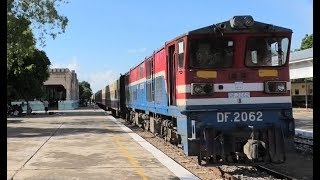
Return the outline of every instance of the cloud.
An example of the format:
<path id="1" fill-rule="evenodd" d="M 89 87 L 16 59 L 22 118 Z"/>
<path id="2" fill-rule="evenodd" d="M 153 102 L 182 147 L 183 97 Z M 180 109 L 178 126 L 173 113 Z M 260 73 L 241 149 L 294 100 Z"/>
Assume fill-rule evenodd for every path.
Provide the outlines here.
<path id="1" fill-rule="evenodd" d="M 106 86 L 108 84 L 115 81 L 118 77 L 119 79 L 120 74 L 115 72 L 111 70 L 105 70 L 103 71 L 90 73 L 88 74 L 79 74 L 78 77 L 79 82 L 84 81 L 85 81 L 89 82 L 93 93 L 95 93 L 99 90 Z"/>
<path id="2" fill-rule="evenodd" d="M 114 81 L 118 78 L 119 78 L 120 74 L 115 72 L 111 70 L 104 70 L 96 72 L 88 73 L 83 71 L 83 69 L 80 69 L 80 64 L 78 64 L 77 56 L 73 56 L 70 60 L 64 61 L 64 63 L 58 62 L 52 62 L 52 64 L 49 68 L 67 68 L 70 70 L 74 70 L 77 74 L 77 78 L 79 82 L 83 81 L 87 81 L 90 85 L 93 93 L 94 93 L 106 86 L 108 84 Z M 142 48 L 140 51 L 143 50 Z"/>
<path id="3" fill-rule="evenodd" d="M 77 57 L 75 56 L 73 56 L 69 62 L 67 60 L 67 63 L 52 62 L 52 66 L 51 64 L 50 68 L 68 68 L 70 70 L 75 70 L 75 71 L 79 70 L 79 65 L 77 61 Z"/>
<path id="4" fill-rule="evenodd" d="M 130 49 L 126 52 L 131 53 L 135 53 L 133 54 L 137 53 L 141 53 L 146 52 L 147 48 L 142 48 L 138 49 Z"/>

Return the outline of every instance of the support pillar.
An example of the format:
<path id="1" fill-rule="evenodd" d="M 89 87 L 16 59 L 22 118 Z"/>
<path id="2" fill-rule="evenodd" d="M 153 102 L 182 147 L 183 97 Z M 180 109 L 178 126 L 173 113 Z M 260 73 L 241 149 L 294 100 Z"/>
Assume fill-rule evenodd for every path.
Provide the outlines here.
<path id="1" fill-rule="evenodd" d="M 306 94 L 305 95 L 305 99 L 306 109 L 308 109 L 308 92 L 307 79 L 305 79 L 305 90 Z"/>

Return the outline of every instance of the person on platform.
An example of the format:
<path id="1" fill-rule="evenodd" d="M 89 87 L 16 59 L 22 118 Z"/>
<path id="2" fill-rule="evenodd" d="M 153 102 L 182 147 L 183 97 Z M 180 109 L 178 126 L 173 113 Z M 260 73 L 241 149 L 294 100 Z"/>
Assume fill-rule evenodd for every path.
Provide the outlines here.
<path id="1" fill-rule="evenodd" d="M 46 100 L 44 100 L 43 103 L 45 109 L 43 110 L 45 110 L 45 114 L 47 114 L 48 110 L 49 102 Z"/>
<path id="2" fill-rule="evenodd" d="M 30 115 L 32 113 L 32 109 L 29 103 L 27 105 L 27 115 Z"/>

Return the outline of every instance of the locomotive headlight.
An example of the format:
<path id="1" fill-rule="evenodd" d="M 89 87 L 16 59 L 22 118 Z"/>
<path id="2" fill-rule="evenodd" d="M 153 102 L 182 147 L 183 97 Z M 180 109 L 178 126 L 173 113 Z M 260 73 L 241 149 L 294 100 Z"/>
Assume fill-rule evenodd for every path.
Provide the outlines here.
<path id="1" fill-rule="evenodd" d="M 198 84 L 199 85 L 194 85 L 193 89 L 195 94 L 200 94 L 204 91 L 203 90 L 202 86 Z"/>
<path id="2" fill-rule="evenodd" d="M 242 22 L 241 21 L 241 17 L 237 16 L 235 16 L 230 20 L 230 24 L 232 28 L 237 28 L 241 26 Z"/>
<path id="3" fill-rule="evenodd" d="M 277 86 L 277 90 L 280 92 L 284 92 L 286 89 L 285 85 L 284 84 L 280 84 Z"/>
<path id="4" fill-rule="evenodd" d="M 203 87 L 203 91 L 207 94 L 211 93 L 213 91 L 213 87 L 212 84 L 205 84 Z"/>
<path id="5" fill-rule="evenodd" d="M 245 16 L 244 18 L 244 22 L 245 26 L 252 26 L 254 24 L 254 20 L 253 20 L 252 16 Z"/>
<path id="6" fill-rule="evenodd" d="M 239 17 L 235 17 L 237 18 L 234 18 L 234 26 L 239 27 L 237 26 L 241 26 L 242 23 L 240 18 Z"/>
<path id="7" fill-rule="evenodd" d="M 247 15 L 245 16 L 234 16 L 230 21 L 230 26 L 233 28 L 246 28 L 252 26 L 253 26 L 254 22 L 254 18 L 253 20 L 252 16 Z"/>
<path id="8" fill-rule="evenodd" d="M 286 82 L 284 81 L 267 81 L 269 82 L 265 82 L 265 88 L 264 88 L 266 93 L 286 93 L 287 91 Z"/>
<path id="9" fill-rule="evenodd" d="M 207 95 L 213 93 L 213 84 L 201 83 L 192 83 L 191 86 L 191 94 L 194 95 Z"/>

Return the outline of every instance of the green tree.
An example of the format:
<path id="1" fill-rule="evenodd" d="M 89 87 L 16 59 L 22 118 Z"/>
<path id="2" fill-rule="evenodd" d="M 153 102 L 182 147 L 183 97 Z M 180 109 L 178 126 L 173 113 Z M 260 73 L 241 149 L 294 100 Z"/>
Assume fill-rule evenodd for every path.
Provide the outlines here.
<path id="1" fill-rule="evenodd" d="M 12 15 L 10 15 L 6 17 L 8 18 L 7 27 L 8 32 L 7 33 L 7 75 L 11 70 L 16 74 L 17 74 L 21 72 L 21 68 L 18 67 L 20 66 L 14 66 L 18 68 L 16 69 L 12 69 L 12 65 L 15 64 L 22 65 L 23 61 L 26 57 L 31 56 L 34 51 L 35 45 L 35 40 L 32 33 L 31 29 L 29 27 L 30 23 L 31 22 L 26 19 L 22 18 L 17 18 Z"/>
<path id="2" fill-rule="evenodd" d="M 19 74 L 22 70 L 21 68 L 15 69 L 11 69 L 13 63 L 17 63 L 21 65 L 23 60 L 24 59 L 32 54 L 35 50 L 36 39 L 40 41 L 40 45 L 44 46 L 46 36 L 49 35 L 54 38 L 59 34 L 64 33 L 68 22 L 67 17 L 58 14 L 57 7 L 62 3 L 67 3 L 66 1 L 62 0 L 7 0 L 7 75 L 10 71 L 14 71 L 15 74 Z M 37 35 L 35 39 L 32 29 L 37 31 Z"/>
<path id="3" fill-rule="evenodd" d="M 92 95 L 93 94 L 89 83 L 85 81 L 83 81 L 79 83 L 79 95 L 80 99 L 84 100 L 85 99 L 90 99 Z"/>
<path id="4" fill-rule="evenodd" d="M 306 34 L 304 38 L 302 40 L 300 50 L 311 48 L 313 47 L 313 34 L 310 35 Z"/>
<path id="5" fill-rule="evenodd" d="M 39 50 L 35 50 L 33 54 L 24 59 L 22 65 L 16 62 L 11 66 L 15 69 L 21 68 L 25 70 L 18 74 L 11 72 L 8 74 L 8 78 L 7 89 L 8 87 L 7 95 L 8 99 L 23 99 L 27 101 L 32 100 L 35 98 L 41 98 L 43 94 L 43 82 L 47 80 L 49 76 L 48 70 L 51 63 L 45 52 Z"/>
<path id="6" fill-rule="evenodd" d="M 63 4 L 69 3 L 64 0 L 7 0 L 7 16 L 13 16 L 19 18 L 25 19 L 31 22 L 31 28 L 39 32 L 37 38 L 43 46 L 44 46 L 46 34 L 54 38 L 59 34 L 64 33 L 68 22 L 68 18 L 59 14 L 56 8 Z M 21 24 L 16 24 L 17 27 Z"/>
<path id="7" fill-rule="evenodd" d="M 16 88 L 22 84 L 15 84 L 25 75 L 30 73 L 32 65 L 28 65 L 24 61 L 31 58 L 37 51 L 35 47 L 37 41 L 44 47 L 47 34 L 53 38 L 65 31 L 68 21 L 67 17 L 60 15 L 57 10 L 57 7 L 64 3 L 68 3 L 63 0 L 7 0 L 7 81 L 8 79 L 7 87 L 8 97 L 16 96 L 18 92 Z M 37 32 L 35 37 L 33 30 Z M 42 79 L 38 80 L 42 82 Z M 13 80 L 15 82 L 9 82 Z"/>

